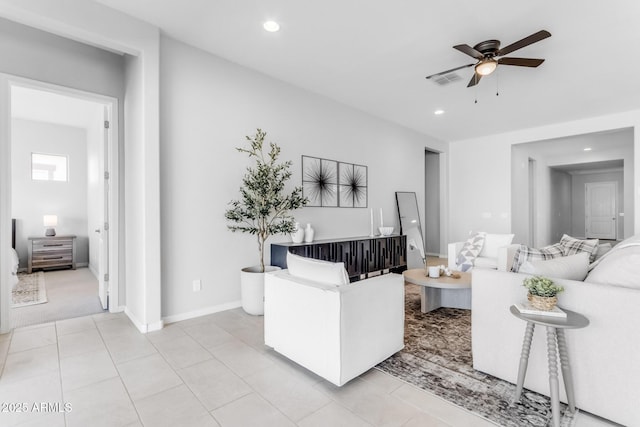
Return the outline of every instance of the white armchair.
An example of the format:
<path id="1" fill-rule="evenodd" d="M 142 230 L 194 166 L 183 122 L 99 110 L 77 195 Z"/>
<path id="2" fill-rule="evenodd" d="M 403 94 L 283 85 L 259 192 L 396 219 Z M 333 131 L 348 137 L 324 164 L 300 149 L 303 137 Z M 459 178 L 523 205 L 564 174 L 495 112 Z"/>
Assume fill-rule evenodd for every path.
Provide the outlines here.
<path id="1" fill-rule="evenodd" d="M 475 260 L 474 268 L 495 269 L 499 271 L 510 271 L 515 253 L 520 245 L 516 244 L 511 244 L 514 234 L 486 234 L 485 244 L 481 252 Z M 465 242 L 456 242 L 448 244 L 448 269 L 456 270 L 456 257 L 461 250 Z"/>
<path id="2" fill-rule="evenodd" d="M 404 347 L 404 283 L 401 275 L 389 274 L 339 286 L 293 276 L 286 270 L 266 274 L 265 280 L 265 311 L 264 315 L 265 343 L 279 353 L 333 383 L 340 386 L 361 374 L 392 355 Z"/>

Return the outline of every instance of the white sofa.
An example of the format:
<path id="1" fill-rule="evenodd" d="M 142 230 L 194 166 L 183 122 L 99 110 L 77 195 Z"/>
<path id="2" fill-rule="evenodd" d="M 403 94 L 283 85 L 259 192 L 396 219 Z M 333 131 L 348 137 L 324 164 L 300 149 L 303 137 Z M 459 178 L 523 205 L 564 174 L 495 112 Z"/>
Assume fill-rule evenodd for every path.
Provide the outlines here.
<path id="1" fill-rule="evenodd" d="M 590 325 L 584 329 L 567 330 L 566 337 L 574 383 L 576 404 L 578 408 L 628 426 L 640 426 L 640 364 L 637 360 L 640 353 L 640 286 L 634 289 L 634 283 L 640 284 L 640 246 L 624 249 L 631 253 L 618 251 L 615 255 L 602 260 L 584 281 L 553 279 L 566 290 L 558 296 L 559 306 L 581 313 L 589 319 Z M 526 323 L 511 315 L 508 308 L 514 303 L 526 300 L 526 290 L 522 285 L 524 274 L 474 268 L 472 275 L 472 347 L 474 368 L 515 384 Z M 549 390 L 545 327 L 536 327 L 524 387 L 549 396 Z M 624 277 L 625 287 L 613 285 L 614 277 Z M 567 401 L 561 380 L 561 400 Z M 590 278 L 599 282 L 589 282 Z"/>
<path id="2" fill-rule="evenodd" d="M 401 275 L 389 274 L 339 286 L 292 276 L 287 269 L 265 275 L 265 307 L 264 320 L 265 344 L 283 355 L 336 385 L 341 386 L 392 355 L 404 347 L 404 283 Z"/>
<path id="3" fill-rule="evenodd" d="M 491 253 L 490 257 L 481 252 L 474 262 L 474 268 L 492 269 L 496 269 L 500 271 L 510 271 L 514 256 L 516 251 L 520 245 L 516 244 L 512 244 L 496 248 L 495 251 Z M 448 268 L 452 270 L 457 270 L 456 261 L 456 257 L 461 250 L 465 242 L 456 242 L 448 244 Z"/>

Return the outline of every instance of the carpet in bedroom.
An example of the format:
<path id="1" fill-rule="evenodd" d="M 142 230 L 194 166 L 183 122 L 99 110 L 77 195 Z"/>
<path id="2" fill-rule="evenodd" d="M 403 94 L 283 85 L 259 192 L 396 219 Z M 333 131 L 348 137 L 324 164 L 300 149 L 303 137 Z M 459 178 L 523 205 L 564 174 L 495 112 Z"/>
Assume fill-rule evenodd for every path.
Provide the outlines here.
<path id="1" fill-rule="evenodd" d="M 21 307 L 38 304 L 42 304 L 47 302 L 46 288 L 45 283 L 44 273 L 41 271 L 30 274 L 24 273 L 19 273 L 18 276 L 19 282 L 12 291 L 12 308 Z"/>
<path id="2" fill-rule="evenodd" d="M 14 328 L 100 313 L 104 311 L 98 297 L 98 281 L 88 268 L 79 268 L 75 270 L 57 270 L 44 272 L 44 279 L 46 283 L 47 303 L 43 304 L 11 308 L 12 324 Z"/>

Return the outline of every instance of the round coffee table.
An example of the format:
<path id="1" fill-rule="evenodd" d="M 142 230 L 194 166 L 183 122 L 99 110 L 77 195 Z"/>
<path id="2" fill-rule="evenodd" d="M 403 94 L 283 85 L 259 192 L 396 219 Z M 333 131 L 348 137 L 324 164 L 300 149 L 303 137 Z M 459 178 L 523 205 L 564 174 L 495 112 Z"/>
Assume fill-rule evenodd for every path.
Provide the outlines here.
<path id="1" fill-rule="evenodd" d="M 469 309 L 471 308 L 471 273 L 463 272 L 455 272 L 462 276 L 457 279 L 446 276 L 441 276 L 438 278 L 431 278 L 426 275 L 425 268 L 407 270 L 403 272 L 405 282 L 415 284 L 421 286 L 421 311 L 425 313 L 441 307 L 447 307 Z"/>

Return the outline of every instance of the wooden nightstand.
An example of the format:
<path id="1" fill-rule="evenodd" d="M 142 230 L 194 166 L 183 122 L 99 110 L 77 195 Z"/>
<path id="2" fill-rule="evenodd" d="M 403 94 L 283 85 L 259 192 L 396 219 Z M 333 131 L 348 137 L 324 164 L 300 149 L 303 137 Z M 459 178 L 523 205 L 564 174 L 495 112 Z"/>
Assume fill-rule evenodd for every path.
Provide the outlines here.
<path id="1" fill-rule="evenodd" d="M 55 236 L 53 237 L 29 237 L 28 254 L 28 263 L 27 272 L 31 274 L 33 269 L 41 269 L 55 267 L 70 267 L 75 270 L 76 268 L 76 236 Z"/>

